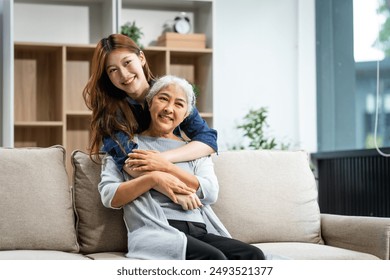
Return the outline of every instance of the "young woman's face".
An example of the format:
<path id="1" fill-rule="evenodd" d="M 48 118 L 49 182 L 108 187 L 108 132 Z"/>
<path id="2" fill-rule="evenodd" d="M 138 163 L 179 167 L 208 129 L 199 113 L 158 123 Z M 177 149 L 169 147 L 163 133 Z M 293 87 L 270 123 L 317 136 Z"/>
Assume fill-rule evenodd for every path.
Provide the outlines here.
<path id="1" fill-rule="evenodd" d="M 164 88 L 159 91 L 153 98 L 149 106 L 151 117 L 151 123 L 150 130 L 154 136 L 167 137 L 174 132 L 173 131 L 184 119 L 187 115 L 187 111 L 188 105 L 186 95 L 182 88 L 174 84 L 171 84 Z"/>
<path id="2" fill-rule="evenodd" d="M 149 88 L 148 80 L 147 81 L 143 71 L 143 67 L 146 61 L 142 52 L 138 57 L 138 55 L 129 51 L 125 49 L 115 49 L 107 56 L 105 69 L 112 83 L 118 88 L 126 92 L 128 96 L 142 104 L 146 93 Z"/>

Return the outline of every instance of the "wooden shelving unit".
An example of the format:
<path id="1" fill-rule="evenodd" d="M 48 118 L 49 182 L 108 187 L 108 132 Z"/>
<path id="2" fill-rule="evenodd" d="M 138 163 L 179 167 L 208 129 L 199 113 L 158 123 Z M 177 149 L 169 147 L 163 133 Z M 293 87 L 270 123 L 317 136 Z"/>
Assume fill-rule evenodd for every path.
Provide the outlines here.
<path id="1" fill-rule="evenodd" d="M 14 125 L 15 147 L 45 147 L 59 144 L 64 146 L 70 152 L 76 149 L 86 150 L 89 140 L 89 132 L 90 112 L 86 107 L 82 97 L 82 91 L 90 75 L 90 69 L 94 45 L 67 45 L 59 44 L 18 42 L 14 46 L 14 75 L 15 121 Z"/>
<path id="2" fill-rule="evenodd" d="M 208 93 L 212 92 L 212 79 L 210 74 L 212 61 L 212 49 L 185 49 L 161 47 L 149 47 L 144 49 L 145 54 L 152 70 L 157 77 L 169 73 L 186 79 L 191 83 L 195 84 L 199 88 L 200 93 L 197 99 L 197 107 L 200 112 L 202 117 L 212 126 L 212 95 Z"/>
<path id="3" fill-rule="evenodd" d="M 108 22 L 103 22 L 99 29 L 90 34 L 91 43 L 86 44 L 69 42 L 59 43 L 58 37 L 47 43 L 47 35 L 42 36 L 43 40 L 39 42 L 39 36 L 35 37 L 34 41 L 22 40 L 14 42 L 14 147 L 29 147 L 34 146 L 45 147 L 59 144 L 66 147 L 69 167 L 69 156 L 72 151 L 78 149 L 86 151 L 90 139 L 89 126 L 91 113 L 86 107 L 81 93 L 89 78 L 93 52 L 97 42 L 94 38 L 99 37 L 98 33 L 104 33 L 115 28 L 107 26 Z M 202 49 L 184 48 L 171 48 L 159 46 L 145 46 L 144 51 L 153 72 L 156 76 L 171 74 L 183 77 L 198 87 L 200 92 L 197 103 L 197 107 L 204 119 L 212 126 L 213 115 L 212 104 L 212 68 L 211 27 L 198 24 L 194 26 L 194 32 L 207 34 L 207 48 Z M 142 0 L 111 1 L 113 6 L 118 5 L 122 14 L 131 10 L 143 9 L 164 14 L 170 9 L 172 13 L 184 10 L 189 11 L 194 18 L 201 22 L 212 15 L 212 1 L 193 1 L 167 0 L 162 1 Z M 61 4 L 78 9 L 83 9 L 83 5 L 92 12 L 94 7 L 90 1 L 82 1 L 78 4 L 72 1 L 63 0 Z M 27 1 L 17 0 L 16 4 L 20 3 L 20 7 L 16 9 L 25 17 L 29 15 L 24 5 L 35 5 L 35 1 Z M 110 1 L 97 1 L 99 9 L 103 12 Z M 110 18 L 116 18 L 115 8 L 110 6 L 107 10 L 111 13 Z M 48 5 L 53 10 L 53 4 L 44 0 L 36 2 L 41 5 Z M 35 19 L 31 17 L 29 21 L 33 26 Z M 17 34 L 16 38 L 24 37 Z"/>

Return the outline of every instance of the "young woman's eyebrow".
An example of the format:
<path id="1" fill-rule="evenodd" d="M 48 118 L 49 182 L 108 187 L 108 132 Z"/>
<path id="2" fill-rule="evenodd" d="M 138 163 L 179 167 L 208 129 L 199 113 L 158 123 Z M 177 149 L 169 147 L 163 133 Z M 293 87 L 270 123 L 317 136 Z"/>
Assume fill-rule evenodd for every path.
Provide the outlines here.
<path id="1" fill-rule="evenodd" d="M 128 59 L 131 57 L 129 56 L 125 56 L 127 57 L 123 57 L 120 61 L 120 62 L 124 62 L 123 61 Z M 111 67 L 115 67 L 115 65 L 107 65 L 106 68 L 107 69 Z"/>

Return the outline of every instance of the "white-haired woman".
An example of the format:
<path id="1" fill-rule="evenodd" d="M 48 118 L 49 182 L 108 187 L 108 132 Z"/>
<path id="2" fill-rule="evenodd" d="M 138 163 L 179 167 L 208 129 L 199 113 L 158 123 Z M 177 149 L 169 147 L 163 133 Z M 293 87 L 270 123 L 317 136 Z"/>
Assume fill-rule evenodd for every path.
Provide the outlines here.
<path id="1" fill-rule="evenodd" d="M 118 168 L 110 155 L 105 160 L 99 189 L 104 206 L 114 208 L 124 208 L 124 218 L 128 232 L 128 257 L 139 259 L 211 259 L 215 260 L 236 259 L 265 259 L 262 251 L 256 247 L 231 238 L 227 231 L 210 207 L 217 200 L 218 192 L 218 183 L 210 156 L 191 161 L 173 164 L 158 156 L 158 152 L 162 152 L 186 145 L 185 141 L 174 133 L 175 129 L 190 113 L 195 103 L 195 97 L 192 87 L 186 80 L 173 76 L 164 76 L 156 81 L 146 97 L 149 107 L 151 118 L 151 122 L 148 128 L 140 134 L 135 135 L 134 141 L 138 144 L 139 157 L 129 161 L 127 171 L 131 176 Z M 148 162 L 142 157 L 142 151 L 149 154 L 147 158 Z M 140 174 L 145 164 L 148 171 Z M 150 153 L 156 153 L 151 162 Z"/>

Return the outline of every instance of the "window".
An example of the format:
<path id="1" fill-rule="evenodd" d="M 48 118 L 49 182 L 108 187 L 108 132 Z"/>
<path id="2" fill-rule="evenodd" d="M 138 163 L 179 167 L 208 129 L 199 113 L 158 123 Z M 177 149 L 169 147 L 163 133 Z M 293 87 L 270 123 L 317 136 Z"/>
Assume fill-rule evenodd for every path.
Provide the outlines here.
<path id="1" fill-rule="evenodd" d="M 380 41 L 378 37 L 380 31 L 385 29 L 384 23 L 390 13 L 385 0 L 316 0 L 317 83 L 318 140 L 318 151 L 329 151 L 363 149 L 374 148 L 374 136 L 376 120 L 377 98 L 377 65 L 379 65 L 379 86 L 377 140 L 378 147 L 390 147 L 390 57 L 386 57 L 386 40 Z"/>

